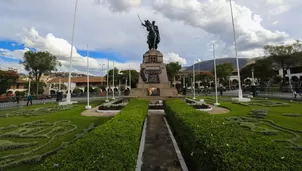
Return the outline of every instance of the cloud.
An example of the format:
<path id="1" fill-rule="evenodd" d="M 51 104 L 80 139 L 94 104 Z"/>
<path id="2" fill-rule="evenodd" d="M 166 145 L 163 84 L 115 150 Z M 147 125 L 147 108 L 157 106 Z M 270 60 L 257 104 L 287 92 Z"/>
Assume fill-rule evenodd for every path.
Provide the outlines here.
<path id="1" fill-rule="evenodd" d="M 12 51 L 11 51 L 7 49 L 0 48 L 0 56 L 7 58 L 18 60 L 22 60 L 23 59 L 23 55 L 26 51 L 30 50 L 28 48 L 20 49 Z"/>
<path id="2" fill-rule="evenodd" d="M 265 0 L 267 4 L 277 5 L 281 5 L 284 4 L 285 0 Z"/>
<path id="3" fill-rule="evenodd" d="M 143 53 L 147 50 L 146 37 L 147 31 L 140 25 L 137 14 L 143 19 L 155 20 L 160 29 L 161 39 L 159 49 L 165 56 L 165 60 L 170 61 L 177 60 L 182 63 L 188 63 L 189 59 L 201 58 L 205 60 L 213 57 L 207 44 L 213 40 L 217 40 L 216 47 L 217 58 L 221 57 L 234 56 L 232 27 L 229 4 L 224 0 L 144 0 L 138 1 L 122 0 L 79 0 L 76 21 L 74 44 L 73 70 L 85 72 L 86 59 L 84 52 L 88 43 L 90 51 L 103 53 L 101 55 L 91 54 L 91 73 L 101 73 L 101 63 L 107 64 L 106 58 L 114 59 L 118 67 L 127 69 L 130 62 L 132 68 L 139 69 Z M 27 49 L 18 45 L 25 43 L 27 48 L 52 51 L 64 64 L 65 69 L 68 70 L 68 61 L 71 49 L 70 44 L 75 0 L 55 0 L 49 1 L 30 0 L 26 1 L 0 1 L 0 10 L 2 15 L 0 25 L 0 41 L 9 40 L 16 43 L 16 48 L 10 48 L 0 44 L 0 48 L 7 58 L 16 60 L 22 58 L 22 52 Z M 301 0 L 291 0 L 279 4 L 266 3 L 267 0 L 258 0 L 256 4 L 252 1 L 237 0 L 233 3 L 236 31 L 236 35 L 240 57 L 250 57 L 254 54 L 258 55 L 265 44 L 281 43 L 290 39 L 302 37 L 296 21 L 287 19 L 300 15 Z M 281 15 L 272 15 L 268 12 L 290 3 L 292 8 Z M 278 20 L 278 25 L 271 24 Z M 114 58 L 109 54 L 115 54 Z"/>
<path id="4" fill-rule="evenodd" d="M 279 21 L 275 21 L 271 24 L 276 25 L 280 22 Z"/>
<path id="5" fill-rule="evenodd" d="M 181 21 L 194 27 L 197 27 L 217 36 L 220 39 L 226 43 L 228 47 L 232 45 L 233 42 L 232 27 L 230 9 L 229 3 L 224 0 L 219 0 L 202 2 L 197 0 L 181 0 L 177 1 L 173 0 L 155 0 L 152 7 L 165 16 L 175 21 Z M 255 48 L 263 47 L 266 43 L 271 42 L 278 42 L 283 41 L 289 36 L 285 32 L 275 31 L 274 32 L 264 28 L 261 24 L 262 19 L 259 15 L 255 14 L 248 8 L 244 6 L 241 6 L 233 2 L 233 8 L 236 32 L 236 38 L 238 42 L 238 50 L 251 50 Z"/>
<path id="6" fill-rule="evenodd" d="M 105 4 L 109 5 L 109 8 L 114 12 L 122 12 L 126 11 L 126 12 L 130 10 L 132 8 L 137 7 L 141 4 L 141 0 L 102 0 L 104 1 L 98 0 L 99 4 Z"/>
<path id="7" fill-rule="evenodd" d="M 269 14 L 272 15 L 277 15 L 285 12 L 289 10 L 290 10 L 291 6 L 288 4 L 284 5 L 279 5 L 278 7 L 271 10 L 269 10 Z"/>
<path id="8" fill-rule="evenodd" d="M 182 65 L 188 64 L 187 63 L 186 59 L 183 59 L 185 58 L 178 56 L 180 55 L 175 53 L 171 52 L 173 53 L 168 53 L 164 55 L 164 62 L 167 63 L 174 62 L 178 62 Z"/>

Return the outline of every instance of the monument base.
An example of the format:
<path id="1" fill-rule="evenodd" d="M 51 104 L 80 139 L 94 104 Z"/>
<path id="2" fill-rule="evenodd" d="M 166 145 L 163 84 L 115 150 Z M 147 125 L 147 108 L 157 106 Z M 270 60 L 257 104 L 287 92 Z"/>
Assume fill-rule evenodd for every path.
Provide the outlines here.
<path id="1" fill-rule="evenodd" d="M 144 53 L 143 58 L 143 62 L 140 66 L 140 74 L 137 86 L 137 88 L 133 89 L 132 88 L 128 97 L 145 98 L 143 99 L 154 100 L 165 100 L 169 98 L 175 97 L 178 98 L 178 92 L 176 88 L 172 88 L 168 79 L 168 77 L 166 69 L 166 65 L 163 61 L 163 54 L 159 51 L 155 49 L 151 49 Z"/>
<path id="2" fill-rule="evenodd" d="M 92 108 L 90 105 L 88 106 L 89 105 L 85 106 L 85 110 L 86 109 L 88 110 Z"/>
<path id="3" fill-rule="evenodd" d="M 215 106 L 219 106 L 221 104 L 219 103 L 214 103 Z"/>
<path id="4" fill-rule="evenodd" d="M 65 101 L 63 102 L 59 102 L 59 105 L 71 105 L 79 102 L 75 101 L 71 101 L 69 102 Z"/>
<path id="5" fill-rule="evenodd" d="M 236 97 L 238 98 L 232 98 L 232 101 L 243 102 L 249 102 L 252 100 L 250 98 L 246 98 L 242 97 L 240 98 Z"/>

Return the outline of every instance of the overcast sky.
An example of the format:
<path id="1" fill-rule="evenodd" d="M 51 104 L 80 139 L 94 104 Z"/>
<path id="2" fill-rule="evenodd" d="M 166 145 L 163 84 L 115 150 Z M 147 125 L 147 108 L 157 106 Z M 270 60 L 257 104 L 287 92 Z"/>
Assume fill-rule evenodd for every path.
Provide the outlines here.
<path id="1" fill-rule="evenodd" d="M 211 44 L 214 40 L 216 44 L 216 52 L 218 57 L 234 57 L 232 25 L 229 1 L 225 0 L 78 0 L 74 44 L 73 71 L 80 72 L 86 72 L 86 48 L 89 44 L 91 72 L 96 75 L 102 74 L 101 69 L 102 63 L 107 69 L 107 58 L 115 62 L 117 68 L 122 69 L 139 69 L 143 54 L 147 49 L 146 39 L 147 31 L 139 24 L 138 13 L 142 19 L 155 20 L 160 30 L 161 40 L 158 49 L 164 54 L 165 62 L 177 61 L 184 65 L 190 65 L 194 59 L 212 60 Z M 63 65 L 59 70 L 68 72 L 68 61 L 71 49 L 72 28 L 74 9 L 76 0 L 1 0 L 0 5 L 0 68 L 13 67 L 23 72 L 23 68 L 18 64 L 23 58 L 23 53 L 28 50 L 46 50 L 56 55 Z M 249 58 L 263 55 L 263 46 L 267 44 L 289 43 L 296 39 L 301 39 L 302 17 L 301 9 L 302 5 L 302 0 L 234 0 L 233 8 L 238 48 L 238 56 Z M 109 66 L 112 67 L 112 61 Z"/>

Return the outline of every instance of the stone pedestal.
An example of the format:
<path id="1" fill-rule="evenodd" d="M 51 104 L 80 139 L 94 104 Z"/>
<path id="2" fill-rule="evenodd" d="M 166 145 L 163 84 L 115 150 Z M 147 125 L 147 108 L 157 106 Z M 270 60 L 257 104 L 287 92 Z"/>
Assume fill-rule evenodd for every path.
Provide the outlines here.
<path id="1" fill-rule="evenodd" d="M 164 100 L 170 97 L 178 97 L 178 93 L 176 89 L 177 88 L 171 88 L 168 78 L 166 70 L 166 65 L 163 61 L 163 54 L 159 51 L 155 49 L 152 49 L 148 51 L 143 55 L 143 62 L 140 66 L 140 72 L 139 81 L 137 85 L 137 88 L 131 90 L 130 95 L 130 96 L 134 97 L 152 99 L 160 100 Z"/>

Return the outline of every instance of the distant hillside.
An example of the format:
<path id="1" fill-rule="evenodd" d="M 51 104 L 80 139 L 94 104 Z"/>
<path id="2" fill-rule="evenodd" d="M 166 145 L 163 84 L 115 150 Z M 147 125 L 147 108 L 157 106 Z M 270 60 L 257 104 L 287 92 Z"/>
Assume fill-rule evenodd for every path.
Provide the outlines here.
<path id="1" fill-rule="evenodd" d="M 206 60 L 208 61 L 203 61 L 195 64 L 195 70 L 204 71 L 212 71 L 214 64 L 214 60 Z M 219 64 L 228 63 L 232 63 L 232 64 L 235 70 L 237 68 L 236 59 L 237 58 L 220 58 L 215 60 L 217 65 Z M 244 67 L 250 61 L 254 59 L 240 58 L 239 59 L 239 65 L 240 69 Z M 186 67 L 185 71 L 191 71 L 193 70 L 193 66 Z"/>

